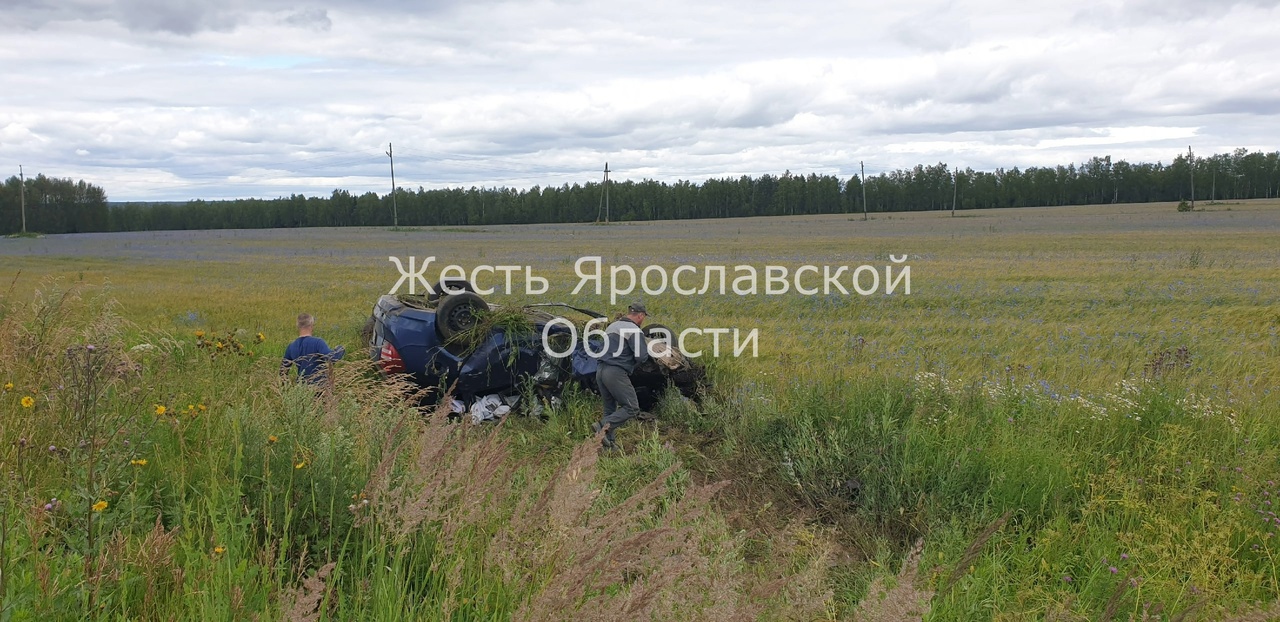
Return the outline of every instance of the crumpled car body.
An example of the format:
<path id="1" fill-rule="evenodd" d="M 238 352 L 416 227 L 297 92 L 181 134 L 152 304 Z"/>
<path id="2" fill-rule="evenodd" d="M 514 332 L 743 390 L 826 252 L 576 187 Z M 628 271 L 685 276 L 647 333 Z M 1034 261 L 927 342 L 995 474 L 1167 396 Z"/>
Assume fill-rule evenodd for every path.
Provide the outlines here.
<path id="1" fill-rule="evenodd" d="M 423 401 L 434 404 L 451 389 L 453 398 L 467 405 L 486 395 L 507 395 L 531 389 L 544 401 L 557 397 L 570 382 L 596 393 L 595 377 L 598 361 L 590 355 L 580 336 L 574 339 L 570 328 L 552 320 L 564 317 L 546 312 L 547 308 L 562 307 L 593 317 L 604 317 L 593 311 L 555 304 L 525 306 L 532 330 L 513 331 L 496 325 L 480 335 L 471 335 L 466 347 L 460 347 L 445 327 L 454 314 L 444 295 L 434 301 L 418 297 L 384 295 L 376 302 L 367 332 L 371 356 L 385 374 L 406 374 L 419 386 L 430 390 Z M 705 375 L 701 364 L 682 358 L 679 364 L 662 365 L 652 360 L 636 368 L 631 377 L 642 409 L 650 411 L 670 385 L 677 387 L 686 398 L 699 399 Z M 544 329 L 550 339 L 574 345 L 568 356 L 554 357 L 547 353 L 543 341 Z M 479 299 L 471 293 L 474 306 Z"/>

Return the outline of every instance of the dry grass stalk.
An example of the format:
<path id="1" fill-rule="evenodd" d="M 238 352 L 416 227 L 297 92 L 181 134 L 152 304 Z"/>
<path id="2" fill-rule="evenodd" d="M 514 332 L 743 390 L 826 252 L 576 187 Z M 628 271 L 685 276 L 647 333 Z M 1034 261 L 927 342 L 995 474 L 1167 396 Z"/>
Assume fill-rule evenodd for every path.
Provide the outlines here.
<path id="1" fill-rule="evenodd" d="M 1276 620 L 1280 620 L 1280 601 L 1276 601 L 1263 608 L 1261 604 L 1247 610 L 1232 617 L 1224 619 L 1224 622 L 1272 622 Z"/>
<path id="2" fill-rule="evenodd" d="M 174 562 L 174 548 L 176 544 L 178 527 L 167 531 L 161 522 L 161 517 L 157 515 L 153 529 L 148 532 L 132 556 L 128 563 L 145 578 L 146 590 L 144 597 L 144 610 L 154 612 L 159 591 L 170 592 L 176 577 L 174 571 L 177 567 Z"/>
<path id="3" fill-rule="evenodd" d="M 994 535 L 1008 520 L 1012 514 L 1011 509 L 987 526 L 974 540 L 966 550 L 952 571 L 938 590 L 944 592 L 949 591 L 966 571 L 978 558 L 982 550 Z"/>
<path id="4" fill-rule="evenodd" d="M 320 606 L 324 599 L 327 591 L 326 580 L 337 564 L 333 561 L 319 568 L 315 575 L 304 580 L 301 586 L 288 590 L 283 597 L 283 603 L 288 611 L 287 618 L 290 622 L 317 622 L 320 617 Z"/>
<path id="5" fill-rule="evenodd" d="M 1100 620 L 1103 622 L 1110 622 L 1114 617 L 1117 612 L 1130 585 L 1130 576 L 1126 575 L 1123 579 L 1118 582 L 1107 602 Z"/>
<path id="6" fill-rule="evenodd" d="M 867 596 L 854 611 L 852 619 L 864 622 L 899 622 L 923 620 L 931 609 L 930 602 L 934 594 L 933 590 L 917 584 L 918 578 L 918 567 L 923 547 L 923 540 L 918 540 L 906 557 L 896 579 L 895 585 L 887 589 L 884 584 L 884 577 L 879 577 L 871 583 Z"/>
<path id="7" fill-rule="evenodd" d="M 705 533 L 700 527 L 708 513 L 711 500 L 728 482 L 690 488 L 652 526 L 657 502 L 667 494 L 667 481 L 681 465 L 674 464 L 618 505 L 596 517 L 585 516 L 596 494 L 587 475 L 595 473 L 594 443 L 588 440 L 544 491 L 540 501 L 531 507 L 538 518 L 524 517 L 523 525 L 545 524 L 562 535 L 554 542 L 543 544 L 551 548 L 545 568 L 551 574 L 545 586 L 512 617 L 517 620 L 745 619 L 758 614 L 761 608 L 745 601 L 741 575 L 718 547 L 719 540 L 704 540 Z"/>

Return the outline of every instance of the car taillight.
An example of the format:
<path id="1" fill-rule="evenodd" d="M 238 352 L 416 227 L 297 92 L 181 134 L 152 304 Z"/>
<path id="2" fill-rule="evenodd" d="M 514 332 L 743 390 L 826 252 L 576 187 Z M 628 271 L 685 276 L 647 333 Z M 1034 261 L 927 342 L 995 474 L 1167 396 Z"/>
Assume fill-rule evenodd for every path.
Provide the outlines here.
<path id="1" fill-rule="evenodd" d="M 405 372 L 404 362 L 395 347 L 389 341 L 384 343 L 380 350 L 378 364 L 384 373 L 389 374 L 397 374 Z"/>

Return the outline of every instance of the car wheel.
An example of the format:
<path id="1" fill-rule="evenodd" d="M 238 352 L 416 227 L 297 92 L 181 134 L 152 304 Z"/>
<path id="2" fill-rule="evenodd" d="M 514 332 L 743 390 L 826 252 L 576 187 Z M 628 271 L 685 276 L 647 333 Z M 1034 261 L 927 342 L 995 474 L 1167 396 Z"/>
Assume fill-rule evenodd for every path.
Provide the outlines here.
<path id="1" fill-rule="evenodd" d="M 468 281 L 464 279 L 441 279 L 434 287 L 432 292 L 427 295 L 427 302 L 434 303 L 439 301 L 443 298 L 453 295 L 445 291 L 446 286 L 450 289 L 456 291 L 472 293 L 476 291 L 473 285 Z"/>
<path id="2" fill-rule="evenodd" d="M 463 292 L 458 294 L 448 295 L 442 298 L 436 310 L 436 325 L 439 336 L 446 342 L 455 341 L 456 337 L 474 328 L 478 322 L 479 314 L 489 310 L 488 306 L 479 295 L 469 292 Z"/>
<path id="3" fill-rule="evenodd" d="M 650 324 L 642 329 L 643 335 L 649 339 L 664 339 L 671 340 L 675 338 L 676 334 L 663 324 Z"/>

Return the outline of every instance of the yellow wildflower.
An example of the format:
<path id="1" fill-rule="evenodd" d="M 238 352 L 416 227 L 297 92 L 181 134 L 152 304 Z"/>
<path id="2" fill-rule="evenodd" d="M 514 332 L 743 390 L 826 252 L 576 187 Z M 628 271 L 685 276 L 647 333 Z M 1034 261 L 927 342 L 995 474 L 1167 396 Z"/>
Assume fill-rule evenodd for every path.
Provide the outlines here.
<path id="1" fill-rule="evenodd" d="M 303 461 L 296 464 L 295 465 L 295 469 L 301 469 L 305 467 L 307 462 Z"/>
<path id="2" fill-rule="evenodd" d="M 130 461 L 130 464 L 136 466 L 144 466 L 148 464 L 148 461 L 145 459 L 135 459 Z"/>
<path id="3" fill-rule="evenodd" d="M 279 438 L 275 435 L 270 435 L 267 440 L 269 444 L 273 444 L 277 442 Z"/>
<path id="4" fill-rule="evenodd" d="M 216 344 L 216 348 L 218 349 L 222 349 L 224 348 L 224 344 L 220 341 L 219 340 Z"/>
<path id="5" fill-rule="evenodd" d="M 13 383 L 11 382 L 6 382 L 3 386 L 4 391 L 11 391 L 14 387 Z"/>
<path id="6" fill-rule="evenodd" d="M 259 332 L 256 335 L 256 342 L 261 343 L 265 341 L 265 336 L 263 333 Z"/>
<path id="7" fill-rule="evenodd" d="M 166 406 L 160 404 L 156 404 L 154 409 L 156 416 L 162 416 L 166 414 L 167 410 Z"/>
<path id="8" fill-rule="evenodd" d="M 32 408 L 35 402 L 33 397 L 29 396 L 24 396 L 21 400 L 21 406 L 24 408 Z"/>
<path id="9" fill-rule="evenodd" d="M 198 338 L 202 338 L 205 336 L 205 332 L 202 330 L 199 330 L 195 331 L 195 336 Z"/>
<path id="10" fill-rule="evenodd" d="M 100 500 L 92 505 L 91 508 L 93 512 L 100 512 L 104 510 L 108 507 L 108 502 L 104 500 Z"/>

